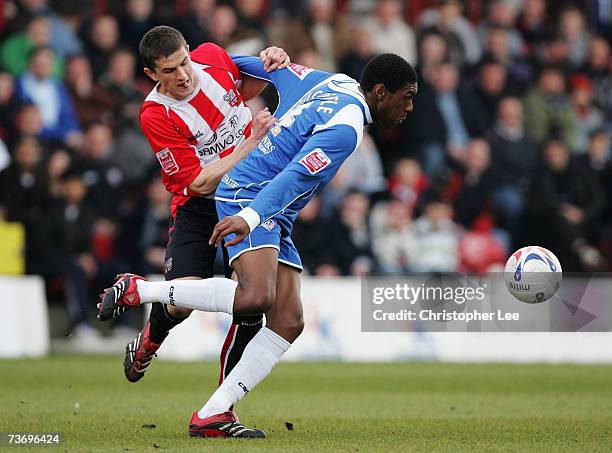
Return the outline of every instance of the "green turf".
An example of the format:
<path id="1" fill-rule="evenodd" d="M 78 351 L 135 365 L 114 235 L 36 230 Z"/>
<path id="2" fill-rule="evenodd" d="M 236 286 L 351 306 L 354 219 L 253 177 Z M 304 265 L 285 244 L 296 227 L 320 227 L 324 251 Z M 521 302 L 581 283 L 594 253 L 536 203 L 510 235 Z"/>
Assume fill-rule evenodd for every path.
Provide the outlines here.
<path id="1" fill-rule="evenodd" d="M 214 391 L 218 365 L 207 363 L 175 363 L 155 361 L 144 379 L 135 385 L 124 380 L 121 357 L 54 357 L 46 360 L 0 361 L 0 431 L 60 431 L 66 436 L 62 450 L 101 451 L 169 450 L 240 451 L 457 451 L 461 450 L 534 451 L 610 451 L 612 447 L 612 366 L 466 365 L 415 363 L 385 364 L 283 363 L 238 406 L 242 421 L 267 431 L 269 438 L 265 440 L 190 439 L 187 435 L 187 425 L 192 412 Z M 286 430 L 285 421 L 294 424 L 294 430 Z"/>

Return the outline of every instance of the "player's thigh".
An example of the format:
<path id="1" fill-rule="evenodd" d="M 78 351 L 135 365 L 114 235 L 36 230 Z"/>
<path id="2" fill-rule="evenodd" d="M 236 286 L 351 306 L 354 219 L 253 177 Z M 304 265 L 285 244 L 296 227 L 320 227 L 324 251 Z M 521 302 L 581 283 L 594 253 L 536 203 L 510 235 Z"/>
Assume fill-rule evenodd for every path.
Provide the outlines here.
<path id="1" fill-rule="evenodd" d="M 214 276 L 214 268 L 216 253 L 216 248 L 208 243 L 218 219 L 214 202 L 207 199 L 192 199 L 182 206 L 178 207 L 170 230 L 168 244 L 166 250 L 165 269 L 165 280 L 172 280 L 189 277 L 208 278 Z"/>
<path id="2" fill-rule="evenodd" d="M 266 326 L 290 342 L 292 342 L 301 334 L 304 325 L 303 320 L 303 311 L 300 293 L 300 270 L 292 266 L 280 263 L 278 267 L 276 286 L 276 298 L 274 304 L 266 313 Z"/>
<path id="3" fill-rule="evenodd" d="M 165 280 L 194 280 L 213 277 L 214 273 L 214 267 L 216 252 L 216 248 L 207 242 L 218 219 L 213 200 L 192 199 L 185 205 L 178 207 L 172 225 L 166 250 L 165 271 Z M 191 313 L 190 309 L 168 305 L 167 309 L 170 314 L 178 318 L 185 318 Z"/>
<path id="4" fill-rule="evenodd" d="M 243 252 L 231 262 L 238 281 L 234 302 L 234 313 L 248 315 L 265 313 L 274 302 L 276 295 L 276 281 L 278 265 L 278 250 L 273 247 L 262 247 Z"/>

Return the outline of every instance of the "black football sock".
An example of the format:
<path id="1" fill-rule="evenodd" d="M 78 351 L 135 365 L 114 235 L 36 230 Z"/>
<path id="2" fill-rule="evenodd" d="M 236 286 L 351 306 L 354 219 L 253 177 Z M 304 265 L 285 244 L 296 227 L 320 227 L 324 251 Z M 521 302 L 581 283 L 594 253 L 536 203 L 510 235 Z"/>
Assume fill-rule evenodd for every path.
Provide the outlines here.
<path id="1" fill-rule="evenodd" d="M 171 329 L 182 322 L 185 318 L 180 319 L 173 316 L 168 312 L 166 305 L 158 302 L 152 304 L 152 307 L 149 320 L 150 322 L 150 339 L 155 343 L 162 343 L 168 335 Z"/>
<path id="2" fill-rule="evenodd" d="M 220 359 L 221 363 L 221 367 L 219 385 L 223 380 L 231 371 L 238 362 L 242 356 L 243 352 L 247 345 L 260 329 L 263 325 L 263 315 L 249 316 L 241 316 L 237 315 L 233 317 L 231 326 L 223 346 Z"/>

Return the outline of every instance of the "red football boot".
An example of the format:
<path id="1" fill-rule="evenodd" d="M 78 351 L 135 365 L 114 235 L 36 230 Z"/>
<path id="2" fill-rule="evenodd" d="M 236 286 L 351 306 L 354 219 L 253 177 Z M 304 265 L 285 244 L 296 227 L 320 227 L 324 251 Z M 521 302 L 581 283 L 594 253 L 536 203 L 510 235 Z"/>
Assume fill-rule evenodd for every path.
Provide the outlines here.
<path id="1" fill-rule="evenodd" d="M 150 322 L 148 322 L 144 328 L 133 341 L 126 346 L 126 353 L 124 363 L 124 370 L 126 378 L 131 382 L 135 382 L 141 379 L 160 346 L 162 343 L 154 343 L 150 338 Z"/>
<path id="2" fill-rule="evenodd" d="M 100 297 L 101 301 L 98 305 L 99 311 L 98 318 L 103 321 L 118 317 L 124 312 L 130 308 L 139 306 L 140 302 L 136 282 L 139 280 L 145 280 L 145 278 L 134 274 L 126 273 L 117 276 L 117 279 L 111 287 L 106 289 Z"/>
<path id="3" fill-rule="evenodd" d="M 195 411 L 190 422 L 189 429 L 189 435 L 192 437 L 220 437 L 243 438 L 266 438 L 265 431 L 247 427 L 240 423 L 236 415 L 233 411 L 229 411 L 211 416 L 204 419 L 199 418 L 197 410 Z"/>

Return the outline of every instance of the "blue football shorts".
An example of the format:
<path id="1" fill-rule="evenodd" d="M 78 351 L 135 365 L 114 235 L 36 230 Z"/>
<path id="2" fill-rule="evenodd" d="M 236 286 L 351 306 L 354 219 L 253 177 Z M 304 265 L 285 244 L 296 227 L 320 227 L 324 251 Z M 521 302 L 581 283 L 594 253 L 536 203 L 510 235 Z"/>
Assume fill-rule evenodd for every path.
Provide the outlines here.
<path id="1" fill-rule="evenodd" d="M 303 268 L 299 254 L 290 236 L 291 226 L 291 221 L 282 215 L 278 215 L 273 218 L 268 220 L 257 227 L 241 242 L 232 246 L 226 247 L 229 255 L 229 263 L 231 267 L 234 260 L 244 253 L 253 250 L 264 248 L 276 248 L 279 252 L 278 262 L 288 265 L 301 271 Z M 219 221 L 225 217 L 235 215 L 250 204 L 247 202 L 230 202 L 217 200 L 216 204 Z M 236 235 L 230 234 L 225 239 L 226 243 L 236 236 Z"/>

